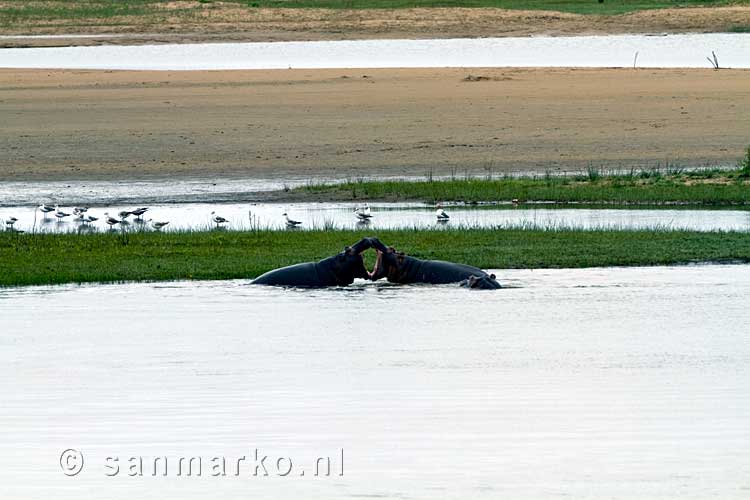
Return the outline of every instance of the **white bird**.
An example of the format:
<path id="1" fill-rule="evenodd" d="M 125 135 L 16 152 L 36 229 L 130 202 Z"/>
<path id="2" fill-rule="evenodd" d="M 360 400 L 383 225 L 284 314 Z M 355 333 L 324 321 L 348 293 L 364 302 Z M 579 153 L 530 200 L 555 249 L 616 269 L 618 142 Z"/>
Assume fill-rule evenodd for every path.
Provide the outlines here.
<path id="1" fill-rule="evenodd" d="M 450 219 L 449 215 L 445 212 L 441 205 L 437 205 L 436 215 L 438 222 L 446 222 Z"/>
<path id="2" fill-rule="evenodd" d="M 105 222 L 111 227 L 113 227 L 117 224 L 121 223 L 121 221 L 113 217 L 109 216 L 108 212 L 104 212 L 105 218 Z"/>
<path id="3" fill-rule="evenodd" d="M 133 212 L 125 210 L 118 212 L 118 216 L 120 217 L 121 221 L 127 219 Z"/>
<path id="4" fill-rule="evenodd" d="M 354 212 L 356 217 L 361 221 L 367 221 L 372 218 L 372 214 L 369 205 L 365 204 L 364 208 L 357 207 Z"/>
<path id="5" fill-rule="evenodd" d="M 47 218 L 47 214 L 56 210 L 55 207 L 50 206 L 43 203 L 39 205 L 38 209 L 44 214 L 44 218 Z"/>
<path id="6" fill-rule="evenodd" d="M 228 222 L 228 220 L 218 215 L 213 211 L 211 213 L 212 217 L 212 221 L 219 227 L 220 225 Z"/>
<path id="7" fill-rule="evenodd" d="M 286 226 L 289 228 L 295 228 L 302 224 L 302 222 L 300 221 L 291 220 L 286 212 L 282 215 L 285 217 L 286 221 Z"/>
<path id="8" fill-rule="evenodd" d="M 86 224 L 91 223 L 96 221 L 100 218 L 90 215 L 86 215 L 81 218 L 81 221 Z"/>
<path id="9" fill-rule="evenodd" d="M 142 219 L 143 214 L 148 210 L 148 207 L 143 207 L 133 210 L 131 213 L 136 216 L 137 219 Z"/>
<path id="10" fill-rule="evenodd" d="M 62 211 L 56 204 L 55 209 L 55 216 L 59 219 L 57 220 L 61 221 L 66 217 L 70 216 L 72 214 Z"/>
<path id="11" fill-rule="evenodd" d="M 86 213 L 88 211 L 88 207 L 74 207 L 73 212 L 73 214 L 79 216 L 79 218 L 82 218 L 82 215 Z"/>
<path id="12" fill-rule="evenodd" d="M 13 228 L 15 223 L 19 220 L 15 217 L 12 216 L 5 220 L 5 223 L 8 228 Z"/>
<path id="13" fill-rule="evenodd" d="M 169 224 L 169 221 L 153 221 L 153 219 L 148 219 L 147 223 L 148 222 L 150 222 L 152 227 L 156 230 L 160 230 L 161 229 L 165 226 Z"/>

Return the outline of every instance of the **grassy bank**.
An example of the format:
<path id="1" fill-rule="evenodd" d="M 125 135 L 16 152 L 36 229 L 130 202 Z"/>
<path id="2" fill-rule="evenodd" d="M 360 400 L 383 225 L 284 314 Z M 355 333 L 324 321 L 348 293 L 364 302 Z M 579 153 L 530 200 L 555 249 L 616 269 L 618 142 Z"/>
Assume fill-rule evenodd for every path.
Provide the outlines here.
<path id="1" fill-rule="evenodd" d="M 748 5 L 748 0 L 604 0 L 601 4 L 595 0 L 221 0 L 178 1 L 156 0 L 13 0 L 0 3 L 0 27 L 19 28 L 42 25 L 80 25 L 93 24 L 100 25 L 147 24 L 206 21 L 207 16 L 221 16 L 223 11 L 230 17 L 245 9 L 272 8 L 370 9 L 391 9 L 435 7 L 481 7 L 532 10 L 553 10 L 571 13 L 613 15 L 648 9 L 735 5 Z"/>
<path id="2" fill-rule="evenodd" d="M 463 178 L 433 179 L 429 177 L 421 181 L 352 181 L 341 184 L 312 184 L 289 191 L 293 197 L 304 199 L 404 201 L 410 200 L 431 202 L 446 201 L 456 202 L 505 201 L 516 199 L 522 201 L 547 201 L 563 203 L 661 204 L 666 203 L 680 203 L 718 206 L 750 203 L 750 169 L 685 171 L 675 168 L 664 170 L 632 170 L 625 173 L 607 174 L 597 169 L 591 169 L 586 173 L 572 177 L 546 176 L 515 178 Z"/>
<path id="3" fill-rule="evenodd" d="M 77 282 L 109 282 L 127 280 L 158 280 L 251 278 L 276 267 L 323 258 L 373 232 L 335 230 L 314 232 L 254 231 L 241 232 L 219 231 L 176 233 L 154 233 L 36 234 L 0 233 L 0 286 L 47 284 Z M 750 262 L 750 233 L 704 233 L 681 231 L 614 231 L 483 229 L 465 230 L 395 230 L 374 232 L 384 242 L 417 257 L 467 263 L 486 268 L 536 268 L 653 265 L 708 261 L 735 261 Z M 368 252 L 369 267 L 374 259 L 374 252 Z"/>

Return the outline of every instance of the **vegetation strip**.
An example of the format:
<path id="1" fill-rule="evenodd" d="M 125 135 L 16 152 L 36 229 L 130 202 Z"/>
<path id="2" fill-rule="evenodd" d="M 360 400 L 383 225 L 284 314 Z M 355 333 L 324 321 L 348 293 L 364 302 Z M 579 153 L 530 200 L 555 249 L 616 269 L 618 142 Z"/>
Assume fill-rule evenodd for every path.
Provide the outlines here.
<path id="1" fill-rule="evenodd" d="M 62 283 L 253 278 L 270 269 L 301 262 L 317 260 L 333 254 L 364 236 L 378 236 L 382 241 L 419 258 L 447 260 L 475 265 L 484 268 L 565 268 L 611 266 L 662 265 L 707 261 L 750 262 L 750 233 L 731 232 L 572 230 L 475 229 L 453 230 L 421 230 L 408 229 L 380 231 L 220 231 L 163 233 L 153 232 L 74 234 L 25 234 L 10 232 L 0 233 L 0 286 L 56 284 Z M 365 257 L 370 268 L 374 260 L 374 252 L 368 252 Z"/>
<path id="2" fill-rule="evenodd" d="M 650 204 L 678 203 L 716 206 L 746 204 L 750 203 L 750 149 L 740 168 L 731 171 L 716 169 L 687 171 L 675 168 L 643 170 L 632 170 L 625 173 L 608 174 L 596 169 L 589 169 L 586 173 L 572 177 L 549 175 L 535 177 L 463 178 L 433 179 L 430 175 L 423 181 L 376 181 L 358 180 L 337 184 L 311 184 L 291 190 L 287 193 L 290 199 L 358 200 L 447 202 L 540 201 L 567 203 Z"/>
<path id="3" fill-rule="evenodd" d="M 219 0 L 178 1 L 156 0 L 80 0 L 75 2 L 55 0 L 32 0 L 21 2 L 3 2 L 0 6 L 0 26 L 19 26 L 42 22 L 52 23 L 96 21 L 105 24 L 118 25 L 140 17 L 141 22 L 163 22 L 176 19 L 195 21 L 205 17 L 201 13 L 210 14 L 220 10 L 269 8 L 302 9 L 370 9 L 441 8 L 494 8 L 524 10 L 546 10 L 582 14 L 617 15 L 641 10 L 683 7 L 714 7 L 730 5 L 748 5 L 747 0 L 626 0 L 598 2 L 589 0 L 368 0 Z"/>

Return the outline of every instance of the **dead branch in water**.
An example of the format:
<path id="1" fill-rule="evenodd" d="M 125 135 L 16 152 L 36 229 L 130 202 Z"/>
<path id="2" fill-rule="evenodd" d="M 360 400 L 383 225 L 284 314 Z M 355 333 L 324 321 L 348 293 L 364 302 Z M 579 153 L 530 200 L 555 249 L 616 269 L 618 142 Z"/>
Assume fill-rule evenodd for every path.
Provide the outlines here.
<path id="1" fill-rule="evenodd" d="M 711 57 L 707 57 L 707 59 L 711 64 L 715 70 L 719 70 L 720 68 L 718 61 L 718 59 L 714 51 L 712 51 L 712 55 L 713 59 Z"/>

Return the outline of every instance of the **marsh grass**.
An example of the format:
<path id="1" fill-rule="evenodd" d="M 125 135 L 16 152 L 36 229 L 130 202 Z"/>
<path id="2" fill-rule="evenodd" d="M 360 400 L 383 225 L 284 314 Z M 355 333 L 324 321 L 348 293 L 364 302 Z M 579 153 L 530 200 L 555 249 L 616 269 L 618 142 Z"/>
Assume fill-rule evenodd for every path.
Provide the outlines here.
<path id="1" fill-rule="evenodd" d="M 750 178 L 750 146 L 748 146 L 746 150 L 744 158 L 741 161 L 738 166 L 739 170 L 739 176 L 743 178 Z"/>
<path id="2" fill-rule="evenodd" d="M 548 172 L 541 176 L 525 177 L 494 177 L 436 178 L 429 173 L 426 180 L 395 180 L 346 182 L 339 184 L 309 184 L 292 190 L 296 194 L 336 200 L 358 200 L 448 202 L 500 202 L 514 200 L 568 203 L 619 204 L 684 204 L 718 206 L 750 203 L 750 186 L 746 172 L 750 172 L 750 168 L 743 166 L 750 160 L 746 158 L 736 170 L 713 168 L 688 170 L 676 165 L 615 172 L 593 167 L 580 174 L 569 176 L 554 175 Z"/>
<path id="3" fill-rule="evenodd" d="M 383 230 L 278 231 L 262 229 L 251 231 L 198 231 L 164 232 L 131 231 L 82 234 L 26 234 L 7 232 L 0 233 L 0 286 L 33 285 L 63 283 L 251 278 L 271 269 L 300 262 L 317 260 L 331 255 L 365 236 L 377 236 L 384 242 L 417 257 L 462 262 L 485 268 L 537 268 L 619 266 L 672 264 L 702 261 L 729 261 L 750 262 L 750 232 L 696 232 L 676 230 L 572 230 L 558 227 L 545 229 L 517 228 L 424 230 L 420 229 Z"/>

